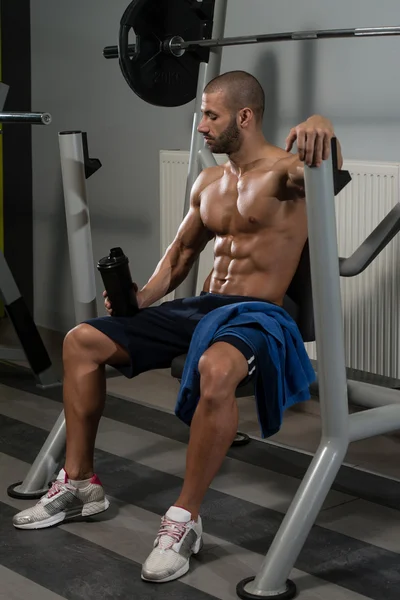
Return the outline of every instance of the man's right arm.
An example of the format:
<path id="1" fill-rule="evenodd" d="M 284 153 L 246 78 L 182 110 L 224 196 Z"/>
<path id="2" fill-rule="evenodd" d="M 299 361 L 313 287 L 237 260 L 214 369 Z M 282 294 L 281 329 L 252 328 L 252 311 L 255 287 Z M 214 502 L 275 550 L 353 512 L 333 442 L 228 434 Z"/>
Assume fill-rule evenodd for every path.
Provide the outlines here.
<path id="1" fill-rule="evenodd" d="M 179 229 L 175 238 L 165 253 L 147 284 L 137 293 L 139 308 L 147 307 L 156 302 L 179 286 L 188 274 L 191 268 L 206 245 L 212 239 L 213 235 L 203 224 L 200 214 L 200 195 L 208 181 L 207 171 L 203 171 L 199 176 L 192 189 L 190 201 L 190 208 Z"/>

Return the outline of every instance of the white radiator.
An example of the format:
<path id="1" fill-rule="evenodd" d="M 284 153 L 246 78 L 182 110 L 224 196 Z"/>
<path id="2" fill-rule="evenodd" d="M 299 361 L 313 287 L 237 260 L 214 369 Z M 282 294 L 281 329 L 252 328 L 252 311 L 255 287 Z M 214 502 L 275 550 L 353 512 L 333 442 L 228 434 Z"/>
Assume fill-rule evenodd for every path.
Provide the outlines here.
<path id="1" fill-rule="evenodd" d="M 399 328 L 400 286 L 400 236 L 397 236 L 364 273 L 354 278 L 341 278 L 344 324 L 346 361 L 348 367 L 400 379 L 399 348 L 400 332 Z M 336 199 L 339 256 L 348 257 L 400 199 L 400 164 L 346 161 L 344 167 L 352 174 L 352 181 Z M 161 249 L 163 253 L 172 241 L 182 219 L 189 155 L 188 151 L 160 151 Z M 213 258 L 211 242 L 202 254 L 199 267 L 197 294 L 201 290 L 203 283 L 211 270 Z M 317 358 L 315 343 L 305 345 L 311 358 Z M 173 298 L 171 293 L 167 298 Z"/>

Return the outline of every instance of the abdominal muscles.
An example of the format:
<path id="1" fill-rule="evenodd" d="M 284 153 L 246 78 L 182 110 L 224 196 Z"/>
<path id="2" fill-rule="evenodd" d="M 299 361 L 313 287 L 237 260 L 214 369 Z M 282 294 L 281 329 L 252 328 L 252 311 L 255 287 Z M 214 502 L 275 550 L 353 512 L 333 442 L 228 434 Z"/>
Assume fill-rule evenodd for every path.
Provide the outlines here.
<path id="1" fill-rule="evenodd" d="M 216 236 L 214 250 L 214 268 L 210 286 L 210 292 L 229 295 L 238 295 L 258 298 L 278 304 L 282 304 L 284 296 L 296 270 L 305 241 L 297 236 L 291 236 L 289 232 L 266 229 L 255 234 L 240 234 L 236 236 Z"/>

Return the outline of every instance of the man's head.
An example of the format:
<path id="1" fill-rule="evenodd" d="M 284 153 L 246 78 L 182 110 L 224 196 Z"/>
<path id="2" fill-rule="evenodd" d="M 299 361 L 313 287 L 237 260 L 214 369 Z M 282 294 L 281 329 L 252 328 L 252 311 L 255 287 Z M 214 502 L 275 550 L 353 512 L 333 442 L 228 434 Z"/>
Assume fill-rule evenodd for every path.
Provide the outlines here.
<path id="1" fill-rule="evenodd" d="M 243 71 L 232 71 L 219 76 L 209 82 L 204 91 L 202 101 L 202 107 L 203 117 L 197 130 L 203 134 L 209 148 L 213 153 L 222 153 L 231 154 L 239 150 L 243 142 L 244 136 L 252 134 L 261 130 L 265 99 L 264 92 L 261 86 L 255 77 Z"/>

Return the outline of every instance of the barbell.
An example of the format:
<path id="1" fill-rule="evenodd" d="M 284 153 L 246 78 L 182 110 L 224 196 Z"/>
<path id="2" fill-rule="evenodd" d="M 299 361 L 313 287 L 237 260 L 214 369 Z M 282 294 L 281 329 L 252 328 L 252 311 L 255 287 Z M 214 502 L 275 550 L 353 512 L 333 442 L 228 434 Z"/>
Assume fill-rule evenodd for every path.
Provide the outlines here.
<path id="1" fill-rule="evenodd" d="M 15 112 L 0 112 L 0 123 L 26 124 L 37 125 L 49 125 L 52 121 L 52 116 L 48 113 Z"/>
<path id="2" fill-rule="evenodd" d="M 285 41 L 297 41 L 340 38 L 366 38 L 376 36 L 393 36 L 400 35 L 400 26 L 393 26 L 289 32 L 211 39 L 215 0 L 133 0 L 124 13 L 120 24 L 119 45 L 104 47 L 103 54 L 106 59 L 119 58 L 121 70 L 128 84 L 135 93 L 145 101 L 158 106 L 180 106 L 194 99 L 196 95 L 199 64 L 208 61 L 210 49 L 228 46 Z M 132 30 L 136 36 L 136 44 L 129 44 L 129 36 Z M 191 36 L 199 38 L 191 40 Z"/>

